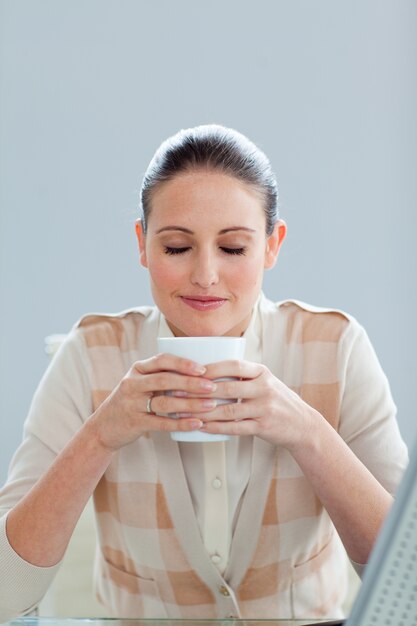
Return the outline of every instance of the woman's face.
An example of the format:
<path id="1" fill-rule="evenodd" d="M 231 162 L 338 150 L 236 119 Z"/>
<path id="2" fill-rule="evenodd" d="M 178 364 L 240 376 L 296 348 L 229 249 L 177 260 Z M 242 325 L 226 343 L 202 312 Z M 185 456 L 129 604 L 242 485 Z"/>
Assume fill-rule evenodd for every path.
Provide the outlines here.
<path id="1" fill-rule="evenodd" d="M 195 172 L 182 174 L 163 184 L 152 194 L 152 208 L 145 237 L 140 222 L 136 223 L 142 264 L 149 269 L 153 299 L 166 318 L 175 336 L 240 336 L 248 326 L 253 306 L 261 289 L 264 269 L 273 267 L 286 232 L 285 222 L 278 222 L 271 237 L 265 235 L 265 217 L 260 196 L 253 188 L 228 175 L 212 172 Z"/>

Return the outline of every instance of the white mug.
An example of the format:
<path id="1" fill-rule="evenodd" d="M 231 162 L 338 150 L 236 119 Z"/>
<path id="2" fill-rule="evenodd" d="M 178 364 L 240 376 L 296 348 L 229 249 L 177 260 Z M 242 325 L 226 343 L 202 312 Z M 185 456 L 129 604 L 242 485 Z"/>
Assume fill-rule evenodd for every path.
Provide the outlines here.
<path id="1" fill-rule="evenodd" d="M 224 360 L 243 360 L 245 351 L 246 338 L 242 337 L 217 336 L 213 337 L 178 337 L 158 338 L 158 351 L 162 353 L 167 353 L 192 360 L 200 364 L 205 365 Z M 230 435 L 216 434 L 211 434 L 199 431 L 191 431 L 187 432 L 177 431 L 171 433 L 171 438 L 177 441 L 197 442 L 218 441 L 224 441 L 230 439 Z M 218 404 L 224 404 L 238 401 L 237 400 L 216 398 Z M 218 380 L 230 380 L 234 378 L 219 378 Z M 167 414 L 171 417 L 175 418 L 176 414 Z M 165 393 L 169 395 L 170 391 Z"/>

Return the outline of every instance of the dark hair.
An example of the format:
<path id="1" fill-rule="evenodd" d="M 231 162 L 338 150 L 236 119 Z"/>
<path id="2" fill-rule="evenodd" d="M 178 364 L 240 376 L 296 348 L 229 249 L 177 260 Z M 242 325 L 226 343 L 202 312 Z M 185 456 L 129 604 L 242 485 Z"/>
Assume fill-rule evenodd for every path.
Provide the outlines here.
<path id="1" fill-rule="evenodd" d="M 152 192 L 160 185 L 172 179 L 178 174 L 203 169 L 221 172 L 232 176 L 256 189 L 263 199 L 266 219 L 266 234 L 270 235 L 278 218 L 277 198 L 278 200 L 277 184 L 268 159 L 262 151 L 246 137 L 237 131 L 220 125 L 210 124 L 182 130 L 162 143 L 151 160 L 143 180 L 141 192 L 142 227 L 146 235 L 147 223 L 151 209 Z"/>

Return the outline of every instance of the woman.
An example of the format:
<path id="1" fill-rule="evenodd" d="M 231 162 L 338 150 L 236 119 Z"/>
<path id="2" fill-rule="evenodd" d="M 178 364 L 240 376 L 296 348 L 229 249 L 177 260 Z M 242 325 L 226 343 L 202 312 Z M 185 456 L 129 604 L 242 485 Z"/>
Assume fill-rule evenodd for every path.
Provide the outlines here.
<path id="1" fill-rule="evenodd" d="M 234 130 L 212 125 L 182 131 L 162 144 L 150 164 L 142 185 L 142 218 L 136 224 L 141 262 L 149 271 L 155 307 L 140 307 L 116 315 L 86 316 L 76 325 L 41 382 L 25 425 L 25 438 L 12 463 L 8 482 L 1 493 L 0 564 L 2 619 L 32 610 L 42 597 L 60 564 L 73 529 L 90 495 L 94 495 L 99 541 L 96 577 L 97 595 L 111 615 L 126 617 L 271 618 L 340 617 L 346 586 L 338 533 L 352 562 L 360 569 L 366 562 L 407 461 L 406 449 L 400 437 L 388 384 L 362 327 L 348 314 L 291 301 L 272 303 L 261 292 L 263 271 L 274 266 L 287 229 L 277 215 L 277 185 L 266 156 L 247 139 Z M 156 337 L 242 335 L 248 339 L 244 362 L 222 361 L 207 367 L 166 354 L 156 354 Z M 171 441 L 168 431 L 197 429 L 236 436 L 225 442 L 188 444 Z M 240 402 L 215 406 L 214 397 L 237 398 Z M 237 377 L 237 381 L 211 382 L 219 377 Z M 176 412 L 177 421 L 161 415 Z"/>

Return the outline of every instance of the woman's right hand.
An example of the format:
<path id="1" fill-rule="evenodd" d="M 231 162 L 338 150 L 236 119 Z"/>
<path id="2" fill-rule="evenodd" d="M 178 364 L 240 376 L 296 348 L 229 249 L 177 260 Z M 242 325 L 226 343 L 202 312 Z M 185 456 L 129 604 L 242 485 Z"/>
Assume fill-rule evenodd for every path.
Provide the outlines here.
<path id="1" fill-rule="evenodd" d="M 147 431 L 189 431 L 198 430 L 204 423 L 194 415 L 197 413 L 210 411 L 216 404 L 209 405 L 207 397 L 217 386 L 210 380 L 202 377 L 207 368 L 190 360 L 167 354 L 159 354 L 146 360 L 135 362 L 126 375 L 112 392 L 93 414 L 88 425 L 93 426 L 99 443 L 108 450 L 115 451 L 132 442 Z M 165 417 L 154 413 L 162 414 L 177 413 L 179 418 Z M 152 413 L 147 413 L 147 404 L 150 397 Z M 167 391 L 173 391 L 174 395 L 163 395 Z"/>

